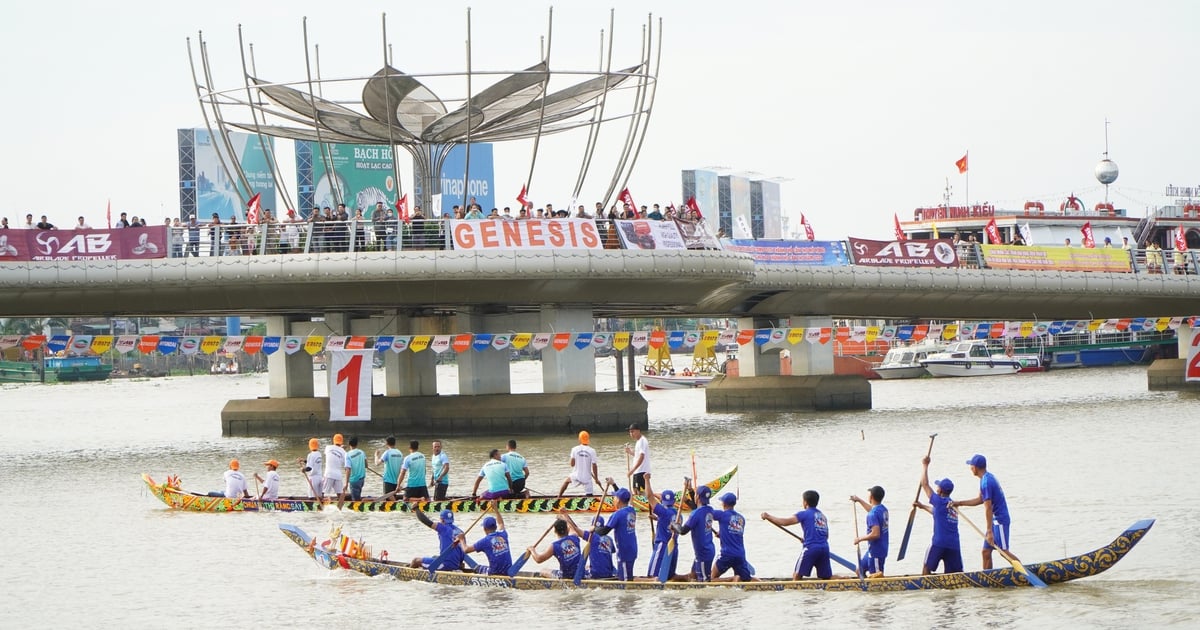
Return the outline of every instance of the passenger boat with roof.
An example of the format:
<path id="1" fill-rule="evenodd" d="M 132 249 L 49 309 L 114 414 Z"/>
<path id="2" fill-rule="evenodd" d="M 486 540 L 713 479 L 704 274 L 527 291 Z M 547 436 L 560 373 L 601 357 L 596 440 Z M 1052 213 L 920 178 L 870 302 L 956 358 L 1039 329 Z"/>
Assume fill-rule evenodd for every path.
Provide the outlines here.
<path id="1" fill-rule="evenodd" d="M 976 340 L 953 342 L 945 351 L 931 354 L 919 363 L 934 377 L 959 377 L 994 376 L 1015 374 L 1023 369 L 1021 361 L 1004 353 L 993 353 L 985 341 Z"/>
<path id="2" fill-rule="evenodd" d="M 582 579 L 576 584 L 573 580 L 553 577 L 530 571 L 518 572 L 516 576 L 482 574 L 465 571 L 431 571 L 423 568 L 412 568 L 406 563 L 389 560 L 386 549 L 377 553 L 361 540 L 353 540 L 341 534 L 340 527 L 321 543 L 296 525 L 280 524 L 280 530 L 321 566 L 330 570 L 342 569 L 370 576 L 388 576 L 401 581 L 432 582 L 440 585 L 525 590 L 557 590 L 573 588 L 613 590 L 688 590 L 797 591 L 861 591 L 870 592 L 978 588 L 1028 587 L 1031 581 L 1015 566 L 947 574 L 886 576 L 877 578 L 837 577 L 825 580 L 818 579 L 764 578 L 746 582 L 709 582 L 640 580 L 628 581 Z M 1048 586 L 1097 575 L 1111 568 L 1142 540 L 1154 523 L 1153 518 L 1135 522 L 1108 544 L 1089 552 L 1056 560 L 1024 565 L 1023 569 L 1038 578 Z"/>
<path id="3" fill-rule="evenodd" d="M 918 378 L 929 374 L 921 362 L 931 354 L 944 351 L 946 344 L 931 342 L 924 342 L 919 344 L 891 348 L 880 363 L 872 365 L 872 369 L 880 378 L 884 380 Z"/>

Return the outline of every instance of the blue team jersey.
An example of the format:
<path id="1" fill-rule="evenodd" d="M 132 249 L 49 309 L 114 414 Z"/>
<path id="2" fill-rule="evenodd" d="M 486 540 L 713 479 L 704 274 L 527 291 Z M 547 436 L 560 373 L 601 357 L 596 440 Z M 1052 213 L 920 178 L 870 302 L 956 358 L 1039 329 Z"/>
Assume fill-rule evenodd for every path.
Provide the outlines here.
<path id="1" fill-rule="evenodd" d="M 455 568 L 459 567 L 463 561 L 463 552 L 461 547 L 453 542 L 455 537 L 463 532 L 452 524 L 437 522 L 434 527 L 439 539 L 439 554 L 443 554 L 441 566 Z"/>
<path id="2" fill-rule="evenodd" d="M 804 545 L 806 549 L 828 549 L 828 524 L 825 515 L 816 508 L 809 508 L 795 514 L 797 521 L 801 524 L 805 541 Z"/>
<path id="3" fill-rule="evenodd" d="M 930 498 L 933 517 L 933 533 L 932 544 L 936 546 L 953 549 L 960 549 L 960 544 L 958 525 L 958 512 L 949 506 L 951 499 L 934 494 Z"/>
<path id="4" fill-rule="evenodd" d="M 886 507 L 881 504 L 875 506 L 867 513 L 866 520 L 866 525 L 869 532 L 875 526 L 879 526 L 881 535 L 877 538 L 869 541 L 868 548 L 872 556 L 876 558 L 886 558 L 888 553 L 889 545 L 889 514 Z"/>
<path id="5" fill-rule="evenodd" d="M 443 451 L 432 458 L 433 475 L 435 476 L 434 484 L 449 484 L 449 471 L 448 473 L 449 462 L 447 454 Z M 445 474 L 439 478 L 437 476 L 442 469 L 446 469 Z"/>
<path id="6" fill-rule="evenodd" d="M 350 469 L 350 475 L 349 480 L 353 482 L 364 479 L 366 471 L 365 457 L 365 453 L 360 449 L 355 448 L 347 454 L 347 459 Z"/>
<path id="7" fill-rule="evenodd" d="M 708 562 L 715 558 L 715 547 L 713 539 L 713 530 L 712 526 L 714 509 L 709 505 L 703 505 L 692 511 L 685 525 L 689 530 L 696 559 Z"/>
<path id="8" fill-rule="evenodd" d="M 614 564 L 612 558 L 615 551 L 615 544 L 611 536 L 606 535 L 602 536 L 596 535 L 590 531 L 584 531 L 584 539 L 591 541 L 588 556 L 588 562 L 590 570 L 590 576 L 595 579 L 610 578 L 615 576 Z"/>
<path id="9" fill-rule="evenodd" d="M 406 487 L 422 487 L 426 486 L 426 458 L 421 452 L 414 452 L 405 457 L 401 467 L 409 473 L 406 479 Z"/>
<path id="10" fill-rule="evenodd" d="M 677 513 L 676 509 L 664 505 L 660 502 L 655 504 L 653 512 L 657 520 L 654 538 L 655 543 L 665 542 L 671 538 L 670 526 L 674 521 Z"/>
<path id="11" fill-rule="evenodd" d="M 489 565 L 489 573 L 493 575 L 507 574 L 512 562 L 508 536 L 507 531 L 501 530 L 486 535 L 471 546 L 476 550 L 482 552 L 488 557 Z"/>
<path id="12" fill-rule="evenodd" d="M 526 459 L 518 453 L 514 452 L 508 452 L 501 456 L 501 461 L 505 463 L 509 477 L 514 481 L 525 477 L 524 470 L 526 466 Z"/>
<path id="13" fill-rule="evenodd" d="M 581 557 L 581 551 L 579 538 L 573 535 L 569 535 L 552 542 L 553 556 L 559 560 L 560 576 L 567 578 L 573 578 L 576 574 Z"/>
<path id="14" fill-rule="evenodd" d="M 508 488 L 508 482 L 505 476 L 507 469 L 505 465 L 501 460 L 489 459 L 480 470 L 479 476 L 485 478 L 487 482 L 489 492 L 507 492 Z"/>
<path id="15" fill-rule="evenodd" d="M 617 546 L 618 556 L 621 560 L 632 561 L 636 559 L 638 550 L 636 532 L 636 513 L 632 506 L 626 505 L 615 512 L 609 519 L 607 525 L 611 530 Z"/>
<path id="16" fill-rule="evenodd" d="M 985 472 L 980 481 L 981 500 L 991 500 L 992 504 L 992 514 L 994 519 L 1002 524 L 1009 524 L 1010 520 L 1005 495 L 998 481 L 994 475 L 989 472 Z"/>
<path id="17" fill-rule="evenodd" d="M 400 473 L 403 457 L 398 449 L 390 448 L 381 455 L 381 460 L 384 464 L 383 481 L 392 484 L 396 484 Z"/>
<path id="18" fill-rule="evenodd" d="M 713 511 L 713 519 L 720 524 L 721 556 L 727 558 L 745 558 L 744 542 L 745 518 L 734 510 Z"/>

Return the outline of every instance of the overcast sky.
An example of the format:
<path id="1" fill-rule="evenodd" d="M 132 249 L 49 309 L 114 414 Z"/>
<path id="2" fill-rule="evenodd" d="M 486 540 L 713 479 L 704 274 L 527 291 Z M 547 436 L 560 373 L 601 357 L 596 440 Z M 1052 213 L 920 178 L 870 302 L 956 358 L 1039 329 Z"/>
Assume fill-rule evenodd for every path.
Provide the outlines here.
<path id="1" fill-rule="evenodd" d="M 1023 1 L 997 2 L 769 2 L 740 1 L 565 3 L 555 8 L 551 69 L 596 69 L 601 31 L 616 8 L 614 67 L 636 64 L 648 11 L 664 23 L 660 84 L 648 134 L 629 187 L 640 204 L 680 202 L 680 170 L 716 166 L 782 178 L 785 215 L 807 214 L 819 239 L 890 236 L 892 213 L 911 218 L 913 208 L 940 203 L 948 177 L 956 205 L 966 202 L 967 184 L 953 163 L 970 150 L 969 200 L 1019 209 L 1027 199 L 1056 205 L 1073 191 L 1090 207 L 1104 197 L 1092 172 L 1104 149 L 1104 119 L 1109 118 L 1110 152 L 1122 171 L 1111 200 L 1136 215 L 1161 202 L 1165 185 L 1200 185 L 1200 108 L 1197 104 L 1200 2 Z M 254 46 L 258 75 L 278 82 L 305 78 L 301 20 L 308 16 L 310 44 L 320 44 L 323 77 L 373 74 L 382 64 L 380 14 L 387 10 L 395 66 L 409 73 L 464 70 L 467 4 L 449 0 L 440 3 L 318 2 L 29 2 L 0 21 L 0 78 L 3 82 L 4 151 L 0 152 L 1 214 L 16 225 L 28 210 L 66 228 L 81 214 L 100 227 L 109 198 L 115 210 L 161 219 L 179 214 L 176 129 L 203 125 L 188 65 L 186 38 L 203 29 L 213 60 L 216 85 L 233 88 L 241 84 L 236 27 L 240 23 Z M 516 70 L 537 62 L 549 4 L 514 0 L 472 7 L 475 69 Z M 577 132 L 543 142 L 532 182 L 534 202 L 568 203 L 587 134 Z M 511 204 L 529 168 L 530 144 L 518 143 L 496 148 L 497 202 Z M 591 205 L 605 190 L 617 154 L 614 148 L 598 156 L 580 201 Z M 614 126 L 604 133 L 619 143 L 625 128 Z"/>

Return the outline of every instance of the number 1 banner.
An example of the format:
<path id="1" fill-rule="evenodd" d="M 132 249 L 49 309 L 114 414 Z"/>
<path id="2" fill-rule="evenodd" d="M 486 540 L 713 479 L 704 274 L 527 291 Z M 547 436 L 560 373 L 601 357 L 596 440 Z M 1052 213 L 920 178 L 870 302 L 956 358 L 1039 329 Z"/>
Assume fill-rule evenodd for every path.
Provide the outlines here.
<path id="1" fill-rule="evenodd" d="M 372 357 L 374 349 L 366 350 L 335 350 L 327 353 L 331 360 L 329 393 L 330 413 L 330 421 L 369 421 L 371 417 L 372 377 Z"/>

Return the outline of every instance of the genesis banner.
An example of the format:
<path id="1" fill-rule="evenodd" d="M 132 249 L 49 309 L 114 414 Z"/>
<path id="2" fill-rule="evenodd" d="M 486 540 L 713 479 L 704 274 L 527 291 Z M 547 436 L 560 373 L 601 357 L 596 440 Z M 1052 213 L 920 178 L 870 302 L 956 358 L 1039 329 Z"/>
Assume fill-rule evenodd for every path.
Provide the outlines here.
<path id="1" fill-rule="evenodd" d="M 603 249 L 603 243 L 594 221 L 585 219 L 540 219 L 518 220 L 484 219 L 480 220 L 451 220 L 450 225 L 455 250 L 564 249 Z"/>
<path id="2" fill-rule="evenodd" d="M 166 226 L 139 228 L 70 230 L 24 230 L 12 229 L 0 232 L 0 261 L 32 261 L 141 259 L 166 258 L 168 253 Z"/>
<path id="3" fill-rule="evenodd" d="M 959 263 L 958 255 L 950 240 L 925 240 L 879 241 L 860 239 L 849 237 L 849 241 L 854 265 L 867 266 L 932 267 L 957 267 Z"/>

